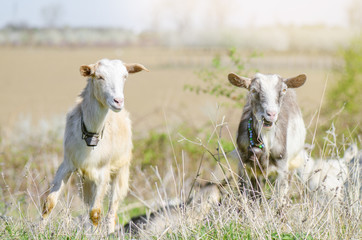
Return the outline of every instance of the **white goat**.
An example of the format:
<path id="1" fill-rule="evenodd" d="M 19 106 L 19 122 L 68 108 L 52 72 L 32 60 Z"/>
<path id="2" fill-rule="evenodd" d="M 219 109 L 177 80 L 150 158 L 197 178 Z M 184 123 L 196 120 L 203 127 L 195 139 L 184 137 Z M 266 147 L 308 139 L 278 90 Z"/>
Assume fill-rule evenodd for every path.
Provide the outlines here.
<path id="1" fill-rule="evenodd" d="M 247 98 L 247 102 L 244 107 L 237 135 L 237 145 L 241 160 L 239 164 L 240 182 L 242 191 L 247 190 L 247 186 L 251 183 L 254 196 L 259 194 L 260 189 L 260 185 L 257 181 L 260 176 L 265 178 L 271 171 L 277 171 L 278 175 L 278 186 L 282 188 L 280 192 L 285 197 L 288 190 L 288 179 L 289 171 L 300 167 L 304 161 L 303 149 L 306 135 L 306 131 L 301 113 L 296 101 L 296 96 L 295 92 L 292 88 L 297 88 L 303 85 L 306 80 L 306 75 L 302 74 L 296 77 L 284 79 L 277 75 L 266 75 L 258 73 L 251 79 L 231 73 L 228 76 L 229 82 L 238 87 L 246 88 L 249 92 Z M 283 202 L 287 201 L 283 196 Z"/>
<path id="2" fill-rule="evenodd" d="M 111 191 L 110 196 L 109 208 L 106 218 L 107 230 L 109 234 L 115 231 L 116 215 L 119 203 L 126 195 L 128 190 L 129 169 L 132 152 L 132 140 L 131 123 L 128 112 L 124 109 L 124 86 L 128 73 L 134 73 L 144 70 L 149 71 L 140 64 L 126 64 L 118 60 L 103 59 L 94 64 L 81 66 L 80 71 L 82 76 L 88 77 L 88 82 L 81 95 L 81 100 L 67 115 L 64 142 L 64 159 L 57 171 L 50 190 L 43 207 L 43 220 L 47 217 L 55 206 L 64 186 L 73 172 L 78 171 L 83 177 L 83 193 L 84 201 L 90 205 L 90 219 L 96 227 L 101 219 L 102 202 L 110 184 Z"/>
<path id="3" fill-rule="evenodd" d="M 303 168 L 298 169 L 298 173 L 302 180 L 308 187 L 313 193 L 317 193 L 322 194 L 329 198 L 329 200 L 334 198 L 339 201 L 343 200 L 343 189 L 346 182 L 349 176 L 350 171 L 348 165 L 352 160 L 357 158 L 358 148 L 354 143 L 346 150 L 342 158 L 328 159 L 324 160 L 322 159 L 314 160 L 309 157 L 307 157 Z"/>

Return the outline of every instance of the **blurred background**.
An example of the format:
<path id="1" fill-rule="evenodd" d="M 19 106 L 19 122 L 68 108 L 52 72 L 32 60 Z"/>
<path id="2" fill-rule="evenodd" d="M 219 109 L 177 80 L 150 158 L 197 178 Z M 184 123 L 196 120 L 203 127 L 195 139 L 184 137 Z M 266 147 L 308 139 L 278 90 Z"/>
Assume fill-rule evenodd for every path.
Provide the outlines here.
<path id="1" fill-rule="evenodd" d="M 0 2 L 0 171 L 3 177 L 0 194 L 4 204 L 0 208 L 3 214 L 11 211 L 8 186 L 16 197 L 35 193 L 37 197 L 35 201 L 40 207 L 41 192 L 33 189 L 35 185 L 44 190 L 49 184 L 56 168 L 62 160 L 62 142 L 66 112 L 73 106 L 78 95 L 87 82 L 79 73 L 80 65 L 93 63 L 102 58 L 119 59 L 125 62 L 137 62 L 146 66 L 150 71 L 129 76 L 125 89 L 125 103 L 133 122 L 135 148 L 134 153 L 133 171 L 151 171 L 151 166 L 158 166 L 161 173 L 166 172 L 168 164 L 189 163 L 187 177 L 195 176 L 196 162 L 204 152 L 204 148 L 186 141 L 178 142 L 184 137 L 197 141 L 201 139 L 214 153 L 219 145 L 216 139 L 212 140 L 215 127 L 223 118 L 228 124 L 227 132 L 223 132 L 225 148 L 231 150 L 242 108 L 246 91 L 229 86 L 226 75 L 231 71 L 251 77 L 256 71 L 264 73 L 276 73 L 287 78 L 304 72 L 309 79 L 298 91 L 298 98 L 308 130 L 307 142 L 318 145 L 314 154 L 339 155 L 346 142 L 361 141 L 361 122 L 362 52 L 362 2 L 358 0 L 250 0 L 86 0 L 9 0 Z M 153 177 L 149 176 L 142 179 L 131 178 L 132 186 L 146 186 L 135 195 L 147 198 L 147 184 L 141 182 Z M 201 176 L 206 179 L 218 176 L 212 172 L 216 165 L 215 161 L 206 166 Z M 334 146 L 330 152 L 325 151 L 329 143 Z M 24 176 L 33 176 L 19 181 L 20 173 Z M 21 201 L 28 204 L 31 199 L 24 197 Z"/>
<path id="2" fill-rule="evenodd" d="M 126 107 L 132 113 L 135 131 L 158 127 L 164 120 L 164 113 L 179 122 L 187 121 L 193 124 L 208 121 L 209 115 L 214 113 L 215 106 L 223 101 L 209 96 L 193 94 L 183 90 L 185 84 L 196 84 L 200 80 L 197 74 L 200 70 L 210 67 L 215 56 L 226 57 L 230 48 L 235 48 L 242 60 L 247 61 L 249 65 L 245 66 L 251 76 L 254 69 L 264 73 L 277 73 L 285 77 L 306 73 L 308 77 L 307 84 L 300 91 L 300 102 L 305 111 L 312 112 L 316 110 L 320 101 L 326 79 L 329 87 L 336 78 L 333 69 L 343 64 L 339 55 L 341 49 L 349 46 L 351 40 L 360 33 L 362 22 L 362 5 L 360 1 L 354 0 L 284 1 L 202 0 L 169 1 L 165 0 L 137 0 L 133 1 L 115 0 L 98 1 L 94 0 L 64 1 L 50 0 L 13 0 L 1 2 L 0 27 L 0 61 L 1 65 L 0 112 L 0 125 L 12 124 L 20 119 L 31 118 L 32 124 L 44 119 L 64 116 L 85 84 L 78 70 L 80 65 L 92 63 L 102 58 L 116 58 L 128 62 L 140 62 L 152 71 L 129 77 L 126 89 Z M 232 116 L 229 121 L 238 121 L 238 116 Z M 227 82 L 226 75 L 218 80 Z M 228 71 L 237 71 L 230 65 Z"/>

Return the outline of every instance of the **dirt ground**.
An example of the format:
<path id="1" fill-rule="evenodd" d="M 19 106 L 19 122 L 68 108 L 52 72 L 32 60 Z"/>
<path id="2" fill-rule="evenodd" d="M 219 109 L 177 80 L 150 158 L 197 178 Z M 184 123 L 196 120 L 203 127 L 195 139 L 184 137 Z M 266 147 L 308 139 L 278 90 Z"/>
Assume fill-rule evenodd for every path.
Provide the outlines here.
<path id="1" fill-rule="evenodd" d="M 126 108 L 131 112 L 135 133 L 166 126 L 176 126 L 182 123 L 189 125 L 199 125 L 216 118 L 217 104 L 224 100 L 206 95 L 198 95 L 183 90 L 185 83 L 196 83 L 200 82 L 195 73 L 202 68 L 210 65 L 211 60 L 216 53 L 222 53 L 227 51 L 220 49 L 180 49 L 120 47 L 114 48 L 57 48 L 35 47 L 0 47 L 0 126 L 11 126 L 25 118 L 31 118 L 34 123 L 42 119 L 59 118 L 64 119 L 67 111 L 72 107 L 77 96 L 85 85 L 85 79 L 79 75 L 79 65 L 93 63 L 101 58 L 120 59 L 126 62 L 138 62 L 143 64 L 151 71 L 131 75 L 126 83 L 125 94 Z M 308 77 L 306 84 L 298 90 L 299 101 L 305 115 L 310 117 L 318 108 L 327 77 L 329 85 L 334 80 L 332 69 L 339 62 L 334 56 L 313 54 L 304 54 L 268 53 L 261 57 L 253 60 L 251 65 L 264 73 L 277 73 L 286 77 L 306 73 Z M 241 110 L 222 107 L 217 116 L 225 115 L 226 119 L 234 130 L 241 114 Z"/>

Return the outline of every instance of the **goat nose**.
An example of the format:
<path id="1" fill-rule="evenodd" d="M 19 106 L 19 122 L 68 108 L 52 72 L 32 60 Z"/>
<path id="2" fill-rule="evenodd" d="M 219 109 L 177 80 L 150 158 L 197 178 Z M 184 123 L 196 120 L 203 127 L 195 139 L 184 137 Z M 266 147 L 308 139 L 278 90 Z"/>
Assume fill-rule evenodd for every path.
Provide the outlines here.
<path id="1" fill-rule="evenodd" d="M 125 100 L 122 98 L 115 98 L 113 99 L 116 104 L 120 104 Z"/>
<path id="2" fill-rule="evenodd" d="M 273 111 L 266 111 L 267 115 L 272 118 L 274 118 L 276 116 L 277 112 Z"/>

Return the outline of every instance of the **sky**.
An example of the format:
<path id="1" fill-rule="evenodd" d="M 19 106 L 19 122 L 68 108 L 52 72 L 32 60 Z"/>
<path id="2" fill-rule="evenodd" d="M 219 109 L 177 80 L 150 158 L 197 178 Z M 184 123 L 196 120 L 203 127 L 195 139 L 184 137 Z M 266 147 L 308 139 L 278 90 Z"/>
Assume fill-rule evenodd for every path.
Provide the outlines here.
<path id="1" fill-rule="evenodd" d="M 224 26 L 235 27 L 282 25 L 305 25 L 348 26 L 348 10 L 354 0 L 30 0 L 0 0 L 0 28 L 10 24 L 25 24 L 31 27 L 47 27 L 51 26 L 62 27 L 66 26 L 73 27 L 114 27 L 127 29 L 137 32 L 156 29 L 167 30 L 177 30 L 181 28 L 191 28 L 198 29 L 208 27 L 220 27 Z"/>

